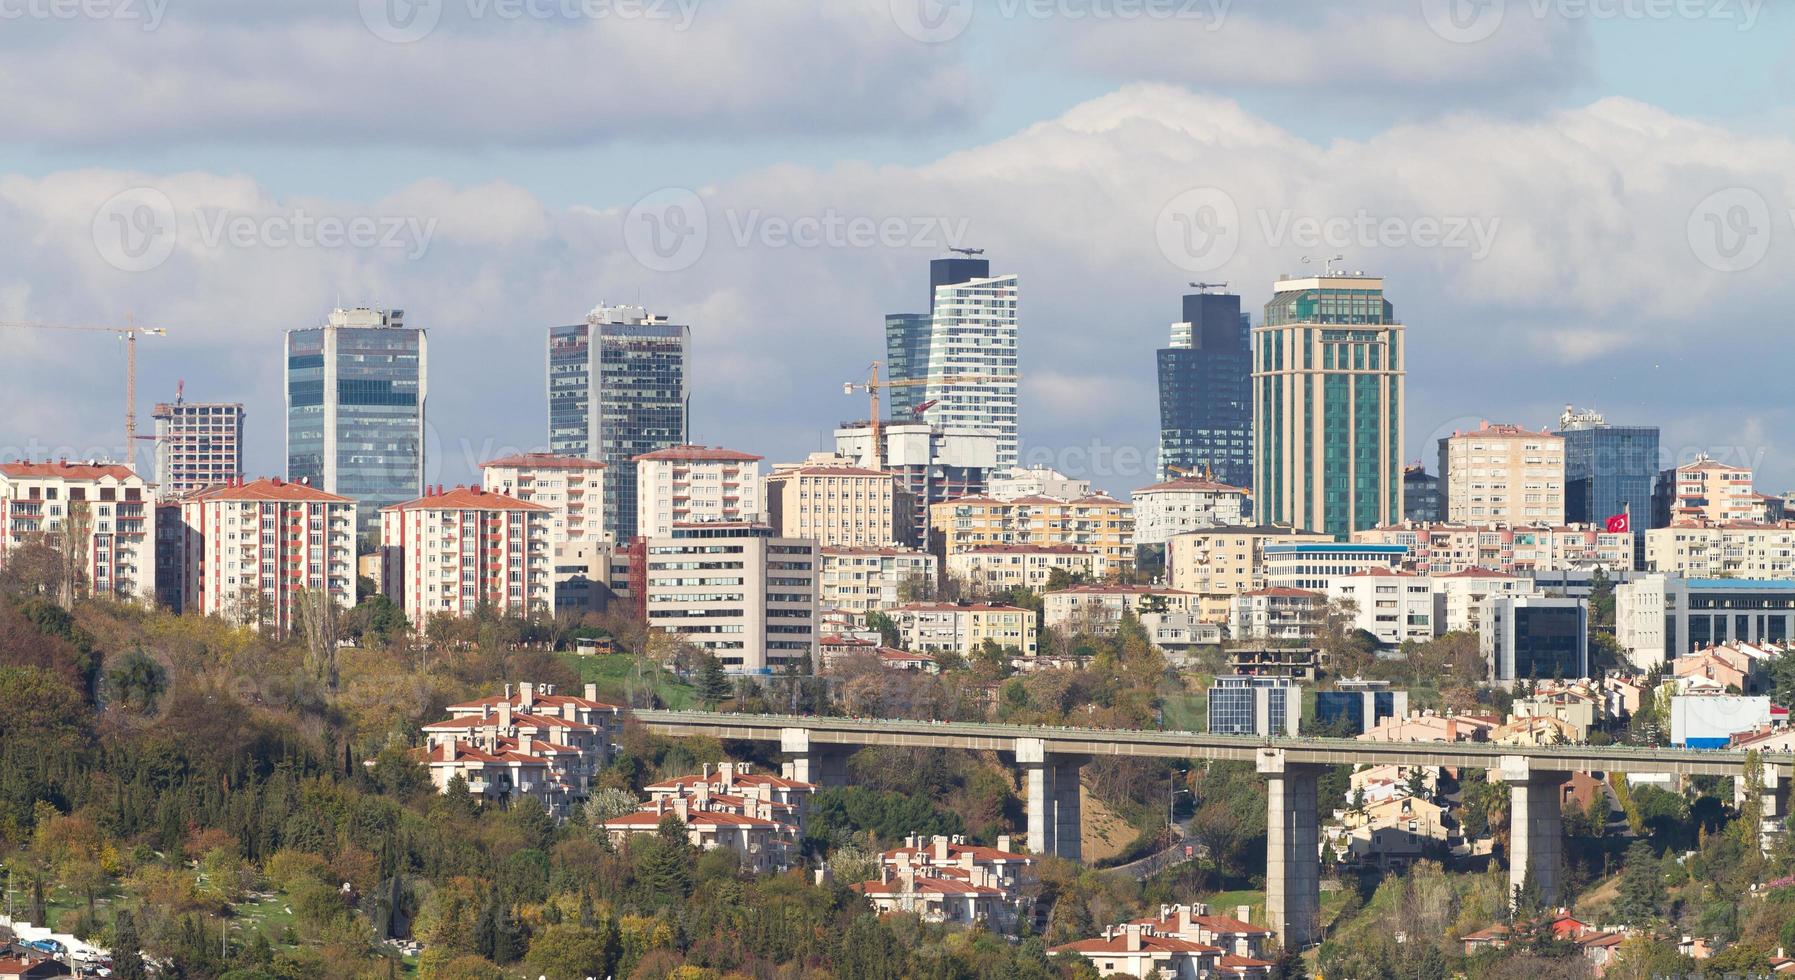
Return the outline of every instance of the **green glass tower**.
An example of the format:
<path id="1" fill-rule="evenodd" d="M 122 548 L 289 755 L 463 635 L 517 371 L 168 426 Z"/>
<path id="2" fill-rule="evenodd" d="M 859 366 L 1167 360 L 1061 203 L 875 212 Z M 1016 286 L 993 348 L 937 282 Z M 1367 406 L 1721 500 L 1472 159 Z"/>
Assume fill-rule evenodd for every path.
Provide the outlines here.
<path id="1" fill-rule="evenodd" d="M 1395 321 L 1392 305 L 1384 298 L 1382 277 L 1330 272 L 1321 276 L 1281 279 L 1265 309 L 1264 322 L 1252 329 L 1255 509 L 1264 521 L 1327 533 L 1344 542 L 1355 531 L 1394 523 L 1402 519 L 1403 471 L 1404 326 Z"/>

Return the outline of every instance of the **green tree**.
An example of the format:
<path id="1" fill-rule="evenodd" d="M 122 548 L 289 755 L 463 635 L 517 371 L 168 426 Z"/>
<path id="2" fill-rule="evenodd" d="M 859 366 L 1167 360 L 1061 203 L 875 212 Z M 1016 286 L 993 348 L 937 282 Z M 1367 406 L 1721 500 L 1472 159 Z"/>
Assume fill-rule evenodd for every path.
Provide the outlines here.
<path id="1" fill-rule="evenodd" d="M 141 952 L 141 944 L 133 915 L 128 911 L 120 911 L 115 918 L 112 943 L 113 977 L 117 980 L 148 980 L 148 974 Z"/>
<path id="2" fill-rule="evenodd" d="M 605 977 L 614 974 L 619 951 L 615 934 L 586 929 L 573 925 L 550 925 L 531 941 L 524 963 L 526 975 L 560 978 Z"/>
<path id="3" fill-rule="evenodd" d="M 695 693 L 699 701 L 708 709 L 713 709 L 731 696 L 731 685 L 720 660 L 713 655 L 707 654 L 702 661 L 695 683 Z"/>
<path id="4" fill-rule="evenodd" d="M 1634 925 L 1648 925 L 1656 920 L 1666 899 L 1666 890 L 1659 861 L 1646 841 L 1635 841 L 1626 852 L 1615 905 L 1616 912 L 1624 922 Z"/>

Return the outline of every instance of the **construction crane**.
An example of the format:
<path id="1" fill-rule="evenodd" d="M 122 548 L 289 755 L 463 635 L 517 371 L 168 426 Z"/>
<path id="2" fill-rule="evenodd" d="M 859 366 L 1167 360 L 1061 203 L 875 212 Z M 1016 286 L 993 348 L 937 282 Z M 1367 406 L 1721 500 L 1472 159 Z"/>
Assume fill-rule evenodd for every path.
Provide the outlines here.
<path id="1" fill-rule="evenodd" d="M 951 385 L 1019 381 L 1019 375 L 994 375 L 964 374 L 927 378 L 880 380 L 879 375 L 880 361 L 875 360 L 870 365 L 867 380 L 863 382 L 847 382 L 843 384 L 843 393 L 850 395 L 858 390 L 868 392 L 870 406 L 871 446 L 870 457 L 874 469 L 884 469 L 880 399 L 879 393 L 882 389 L 917 387 L 932 384 Z M 912 415 L 919 417 L 937 402 L 931 400 L 912 409 Z"/>
<path id="2" fill-rule="evenodd" d="M 32 321 L 0 321 L 0 328 L 62 330 L 109 333 L 126 339 L 127 357 L 125 395 L 125 452 L 127 459 L 135 453 L 136 433 L 136 342 L 139 335 L 152 336 L 167 336 L 167 330 L 161 327 L 143 326 L 130 321 L 123 326 L 57 324 Z"/>

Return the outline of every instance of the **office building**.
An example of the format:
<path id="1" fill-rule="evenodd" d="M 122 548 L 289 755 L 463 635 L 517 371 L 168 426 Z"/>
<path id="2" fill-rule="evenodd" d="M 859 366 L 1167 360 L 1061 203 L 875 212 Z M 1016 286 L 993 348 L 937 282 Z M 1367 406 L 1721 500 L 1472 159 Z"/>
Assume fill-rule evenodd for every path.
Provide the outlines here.
<path id="1" fill-rule="evenodd" d="M 584 458 L 532 452 L 512 455 L 482 463 L 482 487 L 489 493 L 506 495 L 548 508 L 556 610 L 577 614 L 602 611 L 609 599 L 608 578 L 614 543 L 604 534 L 602 525 L 605 464 Z"/>
<path id="2" fill-rule="evenodd" d="M 152 410 L 155 427 L 155 470 L 157 497 L 163 500 L 176 500 L 195 490 L 241 478 L 243 474 L 241 457 L 245 413 L 242 403 L 189 403 L 178 393 L 173 403 L 157 403 Z"/>
<path id="3" fill-rule="evenodd" d="M 1477 430 L 1455 433 L 1439 440 L 1439 479 L 1446 521 L 1519 525 L 1541 524 L 1557 526 L 1565 523 L 1565 465 L 1563 437 L 1549 433 L 1536 432 L 1514 425 L 1493 425 L 1484 421 Z"/>
<path id="4" fill-rule="evenodd" d="M 921 545 L 928 540 L 931 505 L 948 500 L 985 494 L 996 468 L 997 436 L 992 430 L 948 429 L 922 422 L 887 422 L 879 426 L 879 452 L 874 453 L 872 424 L 863 421 L 843 425 L 834 431 L 836 454 L 849 459 L 862 468 L 890 471 L 911 502 L 912 511 L 906 543 Z"/>
<path id="5" fill-rule="evenodd" d="M 1602 525 L 1608 517 L 1630 511 L 1635 531 L 1643 530 L 1651 513 L 1652 492 L 1659 469 L 1659 428 L 1652 426 L 1610 426 L 1602 414 L 1590 410 L 1578 411 L 1568 405 L 1561 416 L 1559 434 L 1565 442 L 1566 490 L 1566 520 L 1572 523 Z"/>
<path id="6" fill-rule="evenodd" d="M 1589 676 L 1588 645 L 1588 602 L 1582 598 L 1492 595 L 1481 603 L 1479 638 L 1491 681 L 1509 683 L 1519 680 L 1575 679 Z"/>
<path id="7" fill-rule="evenodd" d="M 797 669 L 813 670 L 818 663 L 818 583 L 821 556 L 814 540 L 778 537 L 769 526 L 746 522 L 715 522 L 699 524 L 675 524 L 667 534 L 646 539 L 644 581 L 648 625 L 712 654 L 731 672 L 765 674 Z"/>
<path id="8" fill-rule="evenodd" d="M 1366 571 L 1389 571 L 1399 569 L 1408 555 L 1406 549 L 1400 545 L 1324 542 L 1279 542 L 1265 544 L 1262 556 L 1265 580 L 1268 586 L 1323 591 L 1327 589 L 1334 578 Z"/>
<path id="9" fill-rule="evenodd" d="M 1331 273 L 1321 276 L 1279 280 L 1262 324 L 1253 328 L 1254 394 L 1255 513 L 1260 521 L 1325 532 L 1344 542 L 1355 531 L 1401 520 L 1404 389 L 1404 326 L 1396 321 L 1380 277 Z"/>
<path id="10" fill-rule="evenodd" d="M 913 602 L 901 605 L 891 612 L 907 651 L 926 653 L 950 652 L 969 659 L 976 655 L 988 641 L 999 649 L 1012 651 L 1012 655 L 1032 657 L 1038 652 L 1035 611 L 999 603 L 969 602 Z"/>
<path id="11" fill-rule="evenodd" d="M 231 482 L 193 493 L 180 501 L 184 562 L 183 610 L 200 615 L 219 615 L 234 623 L 285 634 L 302 626 L 301 591 L 327 594 L 339 606 L 346 609 L 356 604 L 356 503 L 352 498 L 276 478 Z"/>
<path id="12" fill-rule="evenodd" d="M 678 524 L 713 522 L 758 522 L 761 516 L 762 482 L 759 467 L 761 456 L 718 447 L 679 445 L 634 456 L 636 535 L 645 538 L 666 536 Z"/>
<path id="13" fill-rule="evenodd" d="M 72 546 L 81 552 L 75 589 L 80 593 L 148 603 L 155 600 L 158 559 L 155 517 L 150 499 L 151 489 L 129 466 L 100 462 L 24 462 L 0 463 L 0 563 L 4 563 L 21 544 L 42 543 L 60 551 Z"/>
<path id="14" fill-rule="evenodd" d="M 1403 476 L 1404 486 L 1404 503 L 1403 512 L 1405 520 L 1422 523 L 1431 523 L 1443 520 L 1440 480 L 1438 476 L 1428 473 L 1420 463 L 1414 463 L 1405 467 Z"/>
<path id="15" fill-rule="evenodd" d="M 1131 567 L 1134 557 L 1134 522 L 1132 506 L 1105 494 L 1071 500 L 1048 497 L 1026 497 L 1003 501 L 987 497 L 967 497 L 931 505 L 931 528 L 947 554 L 982 546 L 1012 544 L 1078 547 L 1096 554 L 1102 563 L 1099 572 L 1105 575 Z"/>
<path id="16" fill-rule="evenodd" d="M 891 413 L 896 419 L 916 418 L 947 429 L 991 430 L 997 437 L 997 466 L 1010 467 L 1019 463 L 1017 276 L 991 276 L 985 258 L 936 258 L 930 265 L 931 311 L 927 314 L 896 314 L 886 316 L 890 380 L 927 380 L 927 385 L 889 388 Z"/>
<path id="17" fill-rule="evenodd" d="M 812 538 L 824 547 L 892 547 L 909 539 L 914 508 L 895 475 L 887 471 L 858 467 L 849 458 L 818 452 L 800 464 L 778 464 L 764 482 L 768 521 L 781 536 Z"/>
<path id="18" fill-rule="evenodd" d="M 1301 687 L 1288 677 L 1223 675 L 1216 677 L 1208 693 L 1208 724 L 1210 733 L 1277 737 L 1298 735 L 1301 715 Z"/>
<path id="19" fill-rule="evenodd" d="M 687 366 L 691 328 L 670 323 L 665 316 L 649 314 L 643 307 L 600 305 L 582 323 L 549 328 L 548 337 L 549 450 L 558 455 L 577 456 L 606 463 L 602 529 L 620 546 L 638 533 L 636 456 L 689 443 L 690 386 Z"/>
<path id="20" fill-rule="evenodd" d="M 1783 510 L 1781 499 L 1760 495 L 1754 490 L 1752 469 L 1718 463 L 1704 454 L 1687 464 L 1661 471 L 1654 486 L 1651 528 L 1662 528 L 1691 523 L 1759 523 L 1782 518 L 1771 512 Z"/>
<path id="21" fill-rule="evenodd" d="M 424 486 L 426 405 L 428 369 L 427 333 L 422 329 L 406 327 L 402 310 L 358 308 L 333 310 L 322 327 L 291 330 L 286 334 L 287 479 L 358 501 L 358 534 L 378 531 L 380 509 L 419 496 Z"/>
<path id="22" fill-rule="evenodd" d="M 1698 579 L 1662 574 L 1652 574 L 1615 586 L 1616 639 L 1634 665 L 1644 670 L 1710 646 L 1730 643 L 1787 644 L 1795 635 L 1795 579 Z"/>
<path id="23" fill-rule="evenodd" d="M 938 559 L 927 551 L 889 547 L 823 547 L 821 553 L 820 605 L 824 609 L 861 614 L 877 610 L 889 610 L 904 602 L 935 595 L 938 584 Z"/>
<path id="24" fill-rule="evenodd" d="M 1391 689 L 1387 681 L 1347 679 L 1339 682 L 1335 690 L 1316 692 L 1314 714 L 1316 725 L 1330 732 L 1337 729 L 1352 737 L 1364 734 L 1386 719 L 1401 719 L 1407 716 L 1407 691 Z"/>
<path id="25" fill-rule="evenodd" d="M 1200 475 L 1227 484 L 1251 488 L 1253 478 L 1252 361 L 1250 316 L 1241 312 L 1239 295 L 1204 291 L 1183 296 L 1183 321 L 1172 325 L 1170 345 L 1157 351 L 1160 426 L 1158 480 Z"/>
<path id="26" fill-rule="evenodd" d="M 381 513 L 384 574 L 389 597 L 400 606 L 413 626 L 421 631 L 433 616 L 467 617 L 484 608 L 501 615 L 525 617 L 549 614 L 555 610 L 552 530 L 553 512 L 546 506 L 474 487 L 454 487 L 385 508 Z"/>

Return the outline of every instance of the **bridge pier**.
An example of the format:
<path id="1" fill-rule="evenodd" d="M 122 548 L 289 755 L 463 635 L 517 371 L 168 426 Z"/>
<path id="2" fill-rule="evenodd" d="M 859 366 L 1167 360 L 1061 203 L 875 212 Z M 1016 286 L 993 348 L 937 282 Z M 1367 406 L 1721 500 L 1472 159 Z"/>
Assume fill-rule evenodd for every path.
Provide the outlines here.
<path id="1" fill-rule="evenodd" d="M 1286 949 L 1300 950 L 1319 942 L 1320 872 L 1317 780 L 1325 766 L 1289 762 L 1283 749 L 1263 748 L 1257 755 L 1257 769 L 1268 780 L 1268 831 L 1266 877 L 1268 923 Z"/>
<path id="2" fill-rule="evenodd" d="M 1529 872 L 1541 901 L 1549 906 L 1559 899 L 1562 845 L 1561 785 L 1569 778 L 1570 772 L 1534 769 L 1527 756 L 1502 756 L 1500 770 L 1501 778 L 1510 785 L 1511 798 L 1509 863 L 1510 903 L 1524 886 Z"/>
<path id="3" fill-rule="evenodd" d="M 1080 794 L 1080 771 L 1088 757 L 1047 753 L 1044 739 L 1021 738 L 1016 740 L 1016 761 L 1021 770 L 1027 817 L 1026 833 L 1031 853 L 1064 857 L 1073 860 L 1082 860 L 1082 810 Z"/>
<path id="4" fill-rule="evenodd" d="M 790 778 L 824 787 L 847 785 L 847 759 L 853 750 L 849 747 L 826 744 L 812 744 L 809 729 L 787 727 L 780 730 L 781 751 L 790 757 L 788 768 Z"/>

